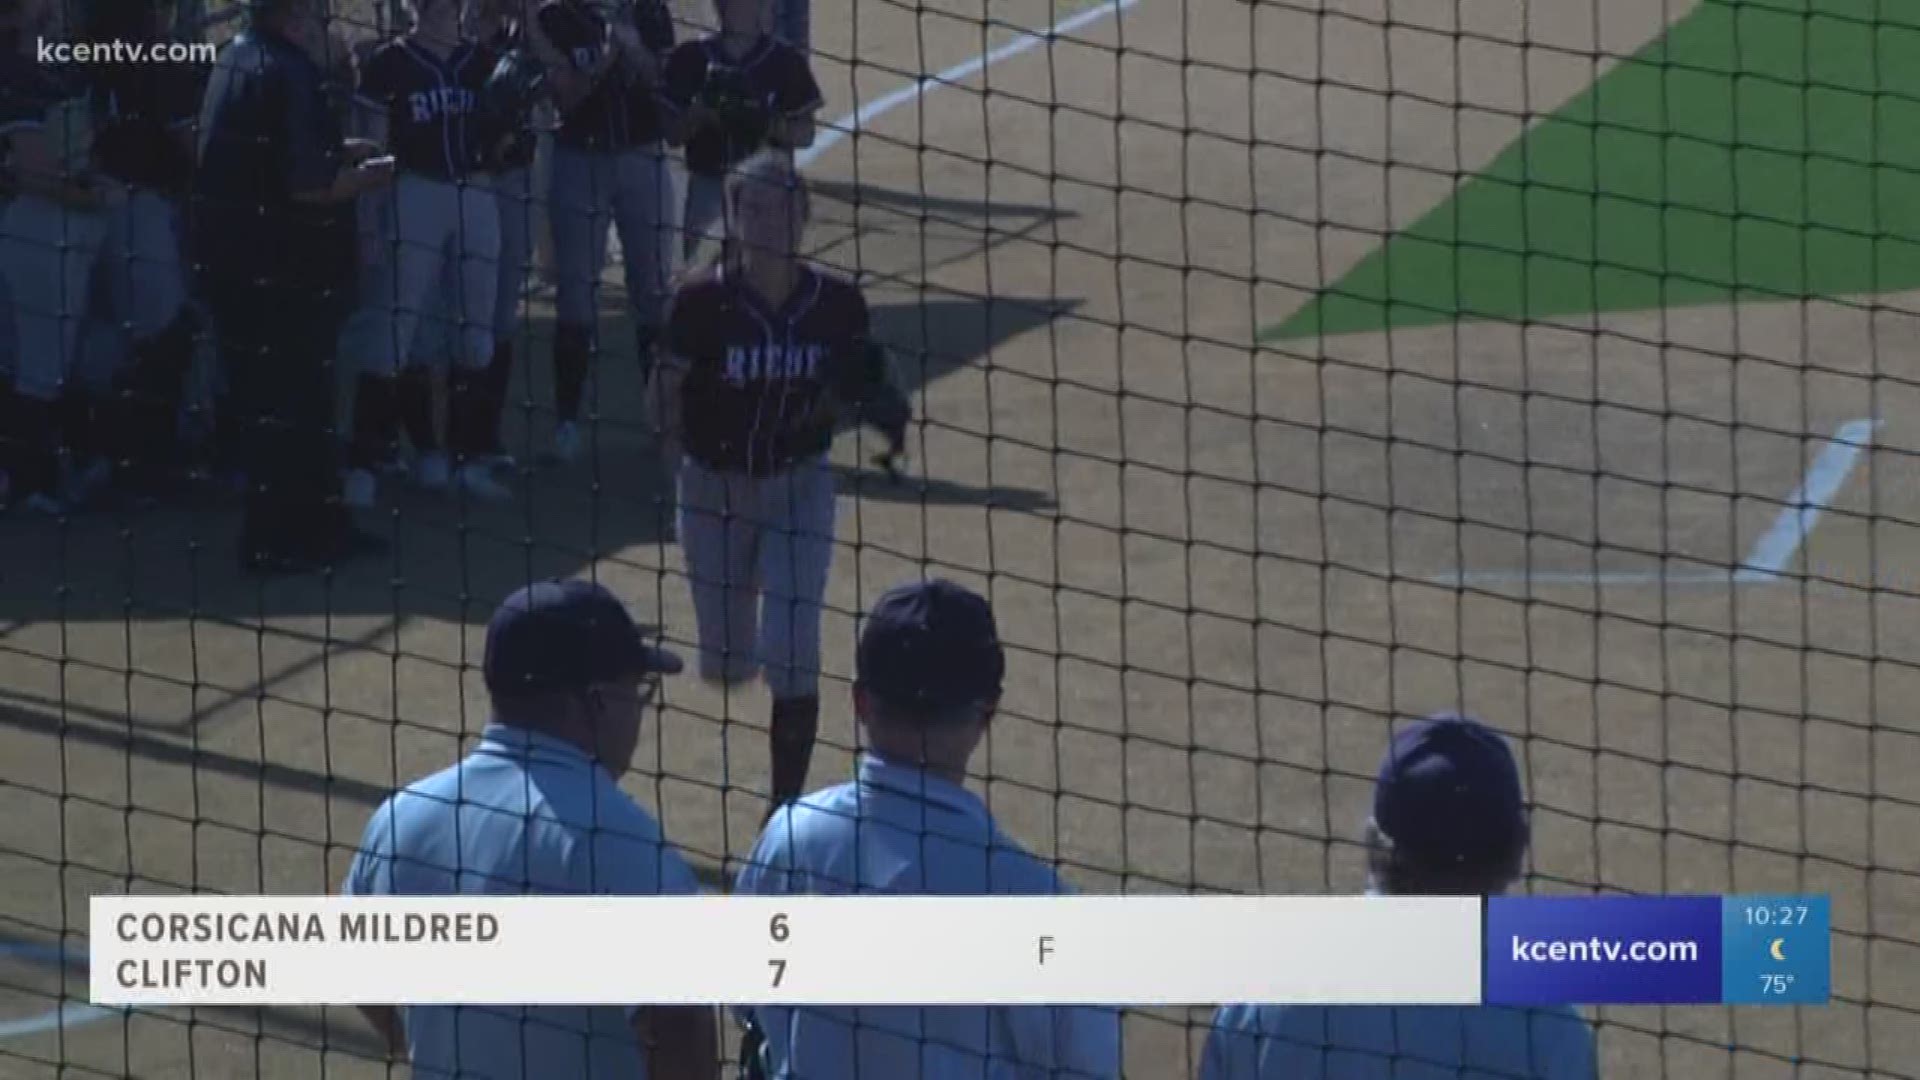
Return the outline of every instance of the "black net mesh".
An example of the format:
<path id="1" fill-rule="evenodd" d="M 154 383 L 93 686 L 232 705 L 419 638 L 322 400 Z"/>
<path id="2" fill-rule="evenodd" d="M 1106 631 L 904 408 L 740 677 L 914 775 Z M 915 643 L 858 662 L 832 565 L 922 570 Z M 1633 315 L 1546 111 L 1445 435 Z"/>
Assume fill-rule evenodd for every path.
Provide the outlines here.
<path id="1" fill-rule="evenodd" d="M 1919 21 L 1897 5 L 1856 0 L 1476 0 L 1435 6 L 1367 0 L 815 1 L 811 63 L 827 103 L 801 164 L 813 194 L 812 254 L 860 281 L 916 409 L 901 479 L 873 466 L 874 432 L 843 434 L 832 456 L 839 508 L 822 630 L 822 723 L 811 784 L 846 778 L 858 740 L 847 696 L 857 615 L 893 582 L 938 572 L 990 595 L 1010 654 L 1006 698 L 973 771 L 1000 824 L 1087 892 L 1357 892 L 1373 772 L 1393 719 L 1457 708 L 1515 737 L 1534 810 L 1526 889 L 1542 892 L 1822 892 L 1834 897 L 1834 1004 L 1822 1009 L 1608 1009 L 1596 1016 L 1606 1076 L 1920 1076 L 1920 607 L 1916 602 L 1915 321 Z M 157 493 L 83 489 L 88 455 L 111 456 L 149 391 L 110 373 L 127 319 L 95 310 L 98 270 L 61 277 L 85 237 L 29 230 L 16 177 L 0 232 L 17 379 L 66 330 L 109 357 L 88 426 L 54 403 L 6 402 L 11 507 L 0 523 L 0 1075 L 369 1076 L 388 1067 L 377 1041 L 348 1009 L 110 1011 L 85 1004 L 86 897 L 111 892 L 321 893 L 336 890 L 368 814 L 397 785 L 450 764 L 487 718 L 478 667 L 483 622 L 508 591 L 538 576 L 595 576 L 684 652 L 696 637 L 670 482 L 641 411 L 640 349 L 614 243 L 595 313 L 600 330 L 572 461 L 554 455 L 555 293 L 544 146 L 524 208 L 533 241 L 502 431 L 508 502 L 423 490 L 419 454 L 402 457 L 358 519 L 385 547 L 326 573 L 264 578 L 236 566 L 240 460 L 222 438 L 212 322 L 200 319 L 180 414 L 185 452 Z M 717 888 L 752 844 L 768 794 L 767 691 L 676 679 L 649 718 L 626 785 Z M 1191 1075 L 1207 1012 L 1133 1011 L 1126 1022 L 1128 1076 Z M 332 12 L 348 51 L 393 32 L 403 13 L 372 7 Z M 224 42 L 242 21 L 195 1 L 179 13 L 191 40 Z M 335 414 L 353 399 L 351 347 L 341 347 Z M 681 0 L 683 37 L 712 24 L 705 4 Z M 48 459 L 59 430 L 95 439 Z"/>

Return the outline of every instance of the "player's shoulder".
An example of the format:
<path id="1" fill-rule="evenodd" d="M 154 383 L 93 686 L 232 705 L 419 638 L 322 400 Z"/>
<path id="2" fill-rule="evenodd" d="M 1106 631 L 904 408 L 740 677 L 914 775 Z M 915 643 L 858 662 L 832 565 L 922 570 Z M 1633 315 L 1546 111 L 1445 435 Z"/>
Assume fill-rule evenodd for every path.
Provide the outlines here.
<path id="1" fill-rule="evenodd" d="M 762 835 L 778 839 L 800 839 L 843 824 L 850 826 L 859 816 L 861 802 L 859 785 L 853 782 L 844 782 L 812 791 L 780 807 L 769 816 Z"/>
<path id="2" fill-rule="evenodd" d="M 790 816 L 795 814 L 807 819 L 846 819 L 859 802 L 859 784 L 849 781 L 814 790 L 782 808 Z"/>
<path id="3" fill-rule="evenodd" d="M 362 82 L 398 82 L 405 72 L 415 66 L 408 54 L 408 47 L 403 38 L 393 38 L 378 43 L 372 47 L 359 67 L 359 74 Z"/>
<path id="4" fill-rule="evenodd" d="M 755 861 L 780 870 L 806 869 L 818 861 L 821 849 L 832 849 L 858 830 L 861 817 L 861 801 L 858 784 L 849 782 L 814 790 L 770 813 L 755 846 Z"/>
<path id="5" fill-rule="evenodd" d="M 853 278 L 840 272 L 814 264 L 808 264 L 807 269 L 817 291 L 814 305 L 831 311 L 838 317 L 862 321 L 868 316 L 868 305 L 862 290 Z"/>
<path id="6" fill-rule="evenodd" d="M 995 825 L 992 829 L 988 852 L 990 862 L 989 873 L 992 890 L 995 894 L 1036 896 L 1067 895 L 1074 892 L 1055 866 L 1009 836 Z"/>
<path id="7" fill-rule="evenodd" d="M 390 794 L 370 816 L 361 847 L 369 854 L 396 855 L 410 844 L 410 839 L 435 830 L 452 817 L 452 809 L 466 796 L 462 779 L 462 763 L 458 763 L 414 780 Z"/>
<path id="8" fill-rule="evenodd" d="M 673 309 L 685 312 L 697 311 L 706 306 L 721 302 L 730 297 L 733 287 L 717 264 L 689 269 L 680 279 L 674 291 L 672 302 Z"/>
<path id="9" fill-rule="evenodd" d="M 657 819 L 610 777 L 600 772 L 592 772 L 590 776 L 589 787 L 594 815 L 593 824 L 625 839 L 658 842 L 665 834 Z"/>
<path id="10" fill-rule="evenodd" d="M 810 68 L 810 62 L 806 53 L 777 36 L 769 34 L 764 41 L 762 57 L 764 61 L 790 67 Z"/>

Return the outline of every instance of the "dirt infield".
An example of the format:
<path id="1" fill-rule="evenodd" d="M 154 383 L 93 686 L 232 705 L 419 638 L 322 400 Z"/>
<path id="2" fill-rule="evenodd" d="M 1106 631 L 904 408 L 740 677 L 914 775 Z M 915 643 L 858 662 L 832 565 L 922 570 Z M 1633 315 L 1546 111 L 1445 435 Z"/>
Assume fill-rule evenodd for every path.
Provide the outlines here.
<path id="1" fill-rule="evenodd" d="M 1919 403 L 1911 297 L 1727 304 L 1255 342 L 1603 71 L 1688 12 L 1653 0 L 1467 0 L 1457 5 L 1140 0 L 889 107 L 813 159 L 821 259 L 864 276 L 882 335 L 907 357 L 921 410 L 910 486 L 887 487 L 844 438 L 839 552 L 828 598 L 826 713 L 816 783 L 845 776 L 854 739 L 845 696 L 854 614 L 900 577 L 938 571 L 990 590 L 1012 653 L 1008 695 L 978 780 L 1003 824 L 1091 891 L 1352 891 L 1371 773 L 1392 717 L 1463 707 L 1520 738 L 1535 812 L 1534 889 L 1832 893 L 1835 1005 L 1810 1010 L 1606 1010 L 1601 1036 L 1608 1076 L 1920 1076 L 1920 723 L 1907 706 L 1920 691 Z M 638 393 L 621 324 L 601 370 L 598 466 L 531 476 L 521 505 L 469 512 L 404 493 L 389 507 L 398 565 L 262 587 L 233 573 L 227 510 L 0 528 L 0 1077 L 380 1075 L 367 1035 L 342 1011 L 93 1013 L 76 1004 L 56 1023 L 57 941 L 81 944 L 88 894 L 105 891 L 319 892 L 335 886 L 368 813 L 395 783 L 447 764 L 484 721 L 477 623 L 528 574 L 595 572 L 684 645 L 693 627 L 661 473 L 633 425 Z M 652 725 L 629 785 L 715 878 L 751 844 L 766 777 L 762 691 L 722 695 L 687 681 Z M 844 116 L 1084 8 L 1038 0 L 824 0 L 814 12 L 828 116 Z M 1199 1011 L 1141 1012 L 1129 1025 L 1128 1076 L 1191 1075 Z M 1816 521 L 1781 504 L 1831 479 Z M 532 354 L 545 357 L 551 313 L 531 315 Z"/>

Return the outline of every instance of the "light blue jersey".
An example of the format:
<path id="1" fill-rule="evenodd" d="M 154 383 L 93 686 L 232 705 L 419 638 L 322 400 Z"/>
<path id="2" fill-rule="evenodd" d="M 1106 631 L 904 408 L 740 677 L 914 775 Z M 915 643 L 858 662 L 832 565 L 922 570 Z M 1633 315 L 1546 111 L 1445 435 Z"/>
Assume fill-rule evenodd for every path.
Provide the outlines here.
<path id="1" fill-rule="evenodd" d="M 857 781 L 814 793 L 774 814 L 739 877 L 736 891 L 741 894 L 1020 895 L 1051 895 L 1069 891 L 1052 868 L 999 832 L 982 801 L 963 787 L 913 768 L 868 757 L 861 762 Z M 766 1036 L 769 1080 L 828 1080 L 881 1077 L 903 1080 L 1061 1080 L 1120 1076 L 1120 1032 L 1118 1011 L 1101 1008 L 1028 1006 L 869 1007 L 849 1008 L 762 1006 L 753 1010 Z M 913 942 L 873 942 L 875 950 L 912 952 Z"/>
<path id="2" fill-rule="evenodd" d="M 701 891 L 689 865 L 664 839 L 658 823 L 619 788 L 616 779 L 575 746 L 548 736 L 496 724 L 488 727 L 474 752 L 455 766 L 416 782 L 386 801 L 372 816 L 343 890 L 350 895 L 685 895 Z M 550 1077 L 645 1078 L 647 1065 L 630 1023 L 634 1010 L 615 1007 L 414 1007 L 401 1008 L 415 1078 L 426 1080 L 515 1080 Z"/>
<path id="3" fill-rule="evenodd" d="M 1217 1012 L 1200 1071 L 1200 1080 L 1593 1080 L 1597 1072 L 1595 1043 L 1589 1026 L 1570 1009 L 1526 1009 L 1489 1006 L 1281 1006 L 1231 1005 Z"/>

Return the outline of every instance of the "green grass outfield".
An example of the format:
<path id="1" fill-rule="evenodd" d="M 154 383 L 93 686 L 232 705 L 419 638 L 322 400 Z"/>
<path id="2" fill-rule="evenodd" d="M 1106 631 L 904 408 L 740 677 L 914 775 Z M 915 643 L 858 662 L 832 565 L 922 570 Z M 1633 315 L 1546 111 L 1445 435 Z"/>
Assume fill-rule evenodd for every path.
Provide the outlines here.
<path id="1" fill-rule="evenodd" d="M 1703 0 L 1695 10 L 1514 142 L 1442 204 L 1376 250 L 1292 317 L 1260 334 L 1266 340 L 1424 325 L 1460 319 L 1515 320 L 1759 298 L 1790 298 L 1891 292 L 1920 286 L 1920 7 L 1863 0 Z"/>

